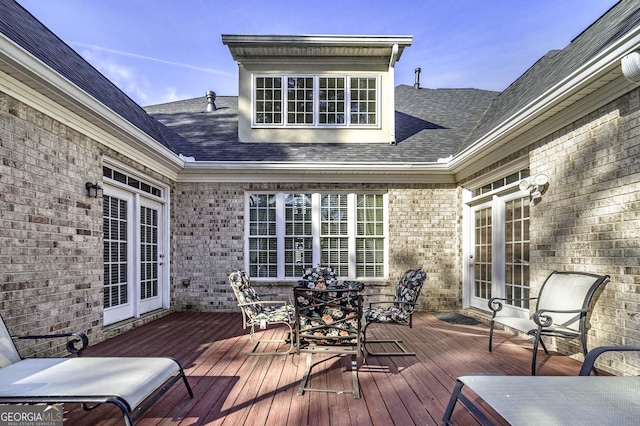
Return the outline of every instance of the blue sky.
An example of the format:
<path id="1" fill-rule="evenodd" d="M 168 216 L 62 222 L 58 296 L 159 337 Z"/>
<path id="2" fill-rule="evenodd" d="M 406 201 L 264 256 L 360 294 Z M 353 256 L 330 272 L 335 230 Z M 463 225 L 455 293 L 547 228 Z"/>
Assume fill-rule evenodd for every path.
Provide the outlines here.
<path id="1" fill-rule="evenodd" d="M 246 0 L 17 0 L 23 6 L 142 106 L 202 96 L 210 89 L 221 95 L 237 95 L 237 66 L 226 47 L 221 42 L 221 34 L 334 34 L 413 35 L 413 45 L 405 49 L 396 67 L 396 84 L 414 84 L 414 68 L 421 67 L 421 88 L 476 88 L 502 91 L 549 50 L 564 48 L 577 35 L 615 4 L 616 0 L 328 0 L 320 1 Z"/>

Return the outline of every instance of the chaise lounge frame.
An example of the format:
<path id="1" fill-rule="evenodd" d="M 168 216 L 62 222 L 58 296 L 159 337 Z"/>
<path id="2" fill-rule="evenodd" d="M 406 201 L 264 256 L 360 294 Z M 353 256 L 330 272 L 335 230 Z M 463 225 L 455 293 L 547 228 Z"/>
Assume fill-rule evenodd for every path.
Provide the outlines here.
<path id="1" fill-rule="evenodd" d="M 606 424 L 635 424 L 640 416 L 640 394 L 637 390 L 640 385 L 640 376 L 590 376 L 598 357 L 607 352 L 617 352 L 640 351 L 640 346 L 602 346 L 589 351 L 583 363 L 578 376 L 510 376 L 483 374 L 462 376 L 458 378 L 441 422 L 442 425 L 452 425 L 452 416 L 457 402 L 461 402 L 482 425 L 494 425 L 493 417 L 479 406 L 480 399 L 511 425 L 572 424 L 580 425 L 589 424 L 597 425 Z M 464 386 L 472 392 L 463 393 Z"/>
<path id="2" fill-rule="evenodd" d="M 193 398 L 193 393 L 181 365 L 175 359 L 167 357 L 83 357 L 82 352 L 88 345 L 88 338 L 84 333 L 20 336 L 14 337 L 10 335 L 0 316 L 0 404 L 50 404 L 79 403 L 87 412 L 104 403 L 113 404 L 121 410 L 126 425 L 130 426 L 177 382 L 183 381 L 189 396 Z M 23 339 L 68 338 L 67 349 L 74 356 L 59 358 L 32 358 L 22 359 L 12 339 Z"/>

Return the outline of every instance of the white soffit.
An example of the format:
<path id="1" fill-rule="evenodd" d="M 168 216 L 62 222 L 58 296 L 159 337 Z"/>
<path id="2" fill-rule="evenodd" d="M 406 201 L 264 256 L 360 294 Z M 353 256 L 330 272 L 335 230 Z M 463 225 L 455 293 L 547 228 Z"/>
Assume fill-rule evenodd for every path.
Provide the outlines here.
<path id="1" fill-rule="evenodd" d="M 236 35 L 222 34 L 222 43 L 227 45 L 234 60 L 239 62 L 272 58 L 377 58 L 390 58 L 393 53 L 394 45 L 398 45 L 397 61 L 405 48 L 411 45 L 413 36 L 376 36 L 354 35 L 295 35 L 291 36 L 281 35 Z"/>

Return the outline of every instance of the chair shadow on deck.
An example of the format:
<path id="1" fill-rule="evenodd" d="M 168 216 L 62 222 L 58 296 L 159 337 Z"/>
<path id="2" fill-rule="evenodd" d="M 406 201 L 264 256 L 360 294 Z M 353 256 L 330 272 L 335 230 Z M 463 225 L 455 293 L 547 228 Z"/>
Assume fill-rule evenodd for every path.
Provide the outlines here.
<path id="1" fill-rule="evenodd" d="M 248 357 L 241 355 L 252 345 L 243 329 L 240 312 L 216 313 L 183 312 L 170 315 L 89 347 L 87 355 L 171 356 L 181 361 L 194 392 L 194 400 L 187 399 L 179 387 L 169 392 L 143 416 L 154 422 L 171 425 L 188 419 L 198 424 L 215 423 L 250 424 L 256 414 L 268 424 L 308 424 L 310 418 L 329 422 L 333 407 L 339 406 L 351 413 L 352 421 L 345 419 L 345 425 L 388 420 L 387 425 L 397 420 L 412 419 L 404 424 L 423 424 L 425 409 L 433 419 L 441 419 L 445 405 L 433 403 L 444 395 L 448 398 L 455 383 L 455 377 L 473 372 L 518 375 L 527 374 L 530 349 L 525 340 L 504 331 L 495 330 L 494 342 L 502 346 L 496 355 L 485 351 L 489 330 L 486 324 L 475 326 L 449 324 L 438 320 L 431 313 L 415 312 L 414 327 L 381 327 L 371 330 L 372 339 L 396 338 L 411 341 L 416 355 L 411 357 L 374 356 L 358 359 L 359 386 L 362 394 L 359 400 L 346 393 L 305 392 L 303 396 L 297 395 L 305 367 L 306 355 Z M 308 376 L 309 387 L 349 390 L 351 386 L 351 360 L 349 356 L 333 357 L 328 354 L 313 354 L 314 367 Z M 116 411 L 98 410 L 93 417 L 70 405 L 69 425 L 104 425 L 113 423 Z M 579 362 L 567 357 L 554 356 L 545 362 L 545 375 L 573 375 L 579 368 Z M 257 331 L 256 339 L 280 339 L 288 333 L 288 327 L 280 326 Z M 393 401 L 407 397 L 402 389 L 412 389 L 408 405 L 401 414 Z"/>

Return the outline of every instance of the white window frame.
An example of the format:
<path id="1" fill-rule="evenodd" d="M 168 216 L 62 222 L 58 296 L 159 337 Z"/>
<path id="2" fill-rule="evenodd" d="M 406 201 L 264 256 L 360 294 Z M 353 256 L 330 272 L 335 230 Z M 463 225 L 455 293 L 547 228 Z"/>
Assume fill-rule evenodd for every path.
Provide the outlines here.
<path id="1" fill-rule="evenodd" d="M 347 208 L 349 213 L 348 230 L 349 259 L 348 264 L 349 275 L 340 278 L 353 280 L 358 279 L 365 279 L 369 281 L 384 281 L 388 276 L 389 243 L 388 194 L 382 191 L 361 191 L 357 192 L 325 191 L 321 192 L 300 190 L 294 190 L 285 192 L 271 191 L 257 191 L 245 192 L 245 270 L 250 272 L 250 196 L 261 194 L 272 194 L 276 196 L 276 233 L 275 237 L 277 242 L 277 277 L 257 277 L 251 276 L 252 280 L 272 281 L 276 280 L 295 281 L 301 277 L 285 277 L 285 213 L 285 194 L 297 193 L 304 193 L 311 194 L 312 204 L 311 208 L 312 226 L 313 266 L 320 265 L 321 247 L 321 199 L 323 194 L 347 194 Z M 360 277 L 356 276 L 357 266 L 356 258 L 357 224 L 357 216 L 356 211 L 357 195 L 372 194 L 383 195 L 383 222 L 384 256 L 382 277 Z"/>
<path id="2" fill-rule="evenodd" d="M 362 74 L 300 74 L 296 73 L 284 74 L 261 74 L 252 74 L 251 103 L 252 107 L 251 118 L 253 128 L 356 128 L 377 129 L 381 128 L 381 75 L 368 73 Z M 287 91 L 289 78 L 313 78 L 313 119 L 311 124 L 299 123 L 288 123 L 288 100 Z M 345 118 L 343 123 L 320 123 L 319 97 L 320 87 L 320 78 L 344 78 L 345 84 L 344 112 Z M 375 79 L 375 123 L 369 124 L 351 123 L 351 78 L 368 79 Z M 257 78 L 281 78 L 281 93 L 280 100 L 282 109 L 279 113 L 282 119 L 280 123 L 257 123 Z"/>

